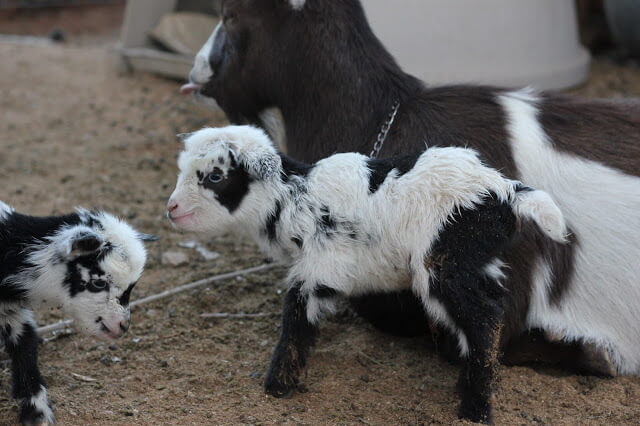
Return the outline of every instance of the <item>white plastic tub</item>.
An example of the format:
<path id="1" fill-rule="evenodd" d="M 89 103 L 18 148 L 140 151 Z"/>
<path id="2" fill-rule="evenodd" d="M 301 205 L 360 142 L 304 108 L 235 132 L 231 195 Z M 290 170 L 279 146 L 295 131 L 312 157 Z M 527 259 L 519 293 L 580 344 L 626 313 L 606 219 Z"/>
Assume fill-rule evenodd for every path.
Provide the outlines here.
<path id="1" fill-rule="evenodd" d="M 589 67 L 589 53 L 580 45 L 574 0 L 363 0 L 364 7 L 375 33 L 380 37 L 405 70 L 431 84 L 463 82 L 494 84 L 515 87 L 529 85 L 539 89 L 558 89 L 576 85 L 587 79 Z"/>

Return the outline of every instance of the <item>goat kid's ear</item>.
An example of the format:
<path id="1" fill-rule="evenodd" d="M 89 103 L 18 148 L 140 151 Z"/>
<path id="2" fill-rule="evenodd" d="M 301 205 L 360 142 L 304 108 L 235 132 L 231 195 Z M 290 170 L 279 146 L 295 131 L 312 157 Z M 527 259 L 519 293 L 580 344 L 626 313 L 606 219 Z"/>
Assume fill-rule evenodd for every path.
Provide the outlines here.
<path id="1" fill-rule="evenodd" d="M 62 256 L 67 259 L 74 259 L 78 257 L 88 255 L 99 251 L 104 242 L 101 237 L 94 233 L 82 230 L 77 232 L 69 237 L 66 241 L 63 242 L 61 249 Z"/>
<path id="2" fill-rule="evenodd" d="M 138 233 L 138 235 L 141 241 L 146 242 L 154 242 L 159 240 L 160 238 L 156 236 L 149 234 L 142 233 Z"/>
<path id="3" fill-rule="evenodd" d="M 279 2 L 294 10 L 300 10 L 304 8 L 306 1 L 307 0 L 279 0 Z"/>
<path id="4" fill-rule="evenodd" d="M 259 180 L 266 180 L 278 175 L 279 175 L 281 167 L 281 159 L 276 153 L 262 153 L 258 155 L 246 155 L 242 162 L 251 176 Z"/>
<path id="5" fill-rule="evenodd" d="M 185 143 L 185 142 L 188 138 L 194 134 L 194 132 L 189 132 L 191 133 L 180 133 L 175 136 L 178 138 L 179 143 Z"/>

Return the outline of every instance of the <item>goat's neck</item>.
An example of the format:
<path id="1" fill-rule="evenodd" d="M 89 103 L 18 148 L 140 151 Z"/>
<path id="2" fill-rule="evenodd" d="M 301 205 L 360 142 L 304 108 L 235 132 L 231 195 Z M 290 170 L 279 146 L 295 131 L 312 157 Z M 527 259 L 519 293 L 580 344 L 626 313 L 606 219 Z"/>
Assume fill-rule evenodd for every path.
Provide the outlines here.
<path id="1" fill-rule="evenodd" d="M 320 84 L 307 88 L 308 93 L 282 101 L 279 106 L 281 110 L 285 126 L 288 153 L 295 158 L 306 161 L 316 161 L 337 152 L 359 152 L 367 155 L 371 150 L 378 134 L 392 109 L 395 102 L 406 100 L 409 96 L 404 89 L 393 83 L 393 78 L 383 75 L 378 77 L 383 82 L 373 81 L 363 81 L 356 90 L 340 87 L 329 89 Z"/>
<path id="2" fill-rule="evenodd" d="M 421 90 L 423 86 L 419 80 L 403 72 L 373 33 L 364 20 L 359 27 L 340 29 L 347 34 L 344 44 L 338 45 L 307 39 L 308 49 L 313 55 L 306 54 L 289 62 L 290 66 L 276 78 L 280 82 L 274 84 L 267 96 L 281 111 L 285 123 L 288 153 L 299 160 L 316 161 L 337 151 L 342 152 L 355 151 L 368 154 L 376 137 L 396 102 L 403 103 Z M 358 47 L 351 49 L 344 49 L 349 45 Z M 340 51 L 339 55 L 334 54 L 336 50 Z"/>
<path id="3" fill-rule="evenodd" d="M 49 267 L 42 271 L 28 282 L 29 293 L 28 302 L 30 308 L 35 309 L 53 307 L 62 307 L 68 300 L 69 295 L 67 289 L 62 285 L 66 271 L 66 264 L 57 264 Z"/>
<path id="4" fill-rule="evenodd" d="M 289 225 L 297 220 L 296 213 L 302 211 L 295 206 L 300 203 L 306 181 L 306 174 L 312 166 L 297 162 L 281 154 L 284 168 L 281 179 L 275 180 L 263 186 L 260 205 L 264 208 L 259 211 L 249 211 L 243 212 L 240 221 L 239 231 L 253 240 L 268 255 L 282 262 L 286 263 L 290 261 L 292 257 L 293 231 Z"/>
<path id="5" fill-rule="evenodd" d="M 61 305 L 66 301 L 67 291 L 63 287 L 66 271 L 66 262 L 52 262 L 56 257 L 56 247 L 47 239 L 66 224 L 72 224 L 78 221 L 77 214 L 53 217 L 35 217 L 16 213 L 14 217 L 14 225 L 16 229 L 6 235 L 6 239 L 0 239 L 0 251 L 4 245 L 16 247 L 25 247 L 25 249 L 14 256 L 31 256 L 35 250 L 39 255 L 29 261 L 32 265 L 27 266 L 11 279 L 19 286 L 28 290 L 28 296 L 25 304 L 32 308 L 36 308 L 42 305 L 49 306 L 56 306 Z"/>

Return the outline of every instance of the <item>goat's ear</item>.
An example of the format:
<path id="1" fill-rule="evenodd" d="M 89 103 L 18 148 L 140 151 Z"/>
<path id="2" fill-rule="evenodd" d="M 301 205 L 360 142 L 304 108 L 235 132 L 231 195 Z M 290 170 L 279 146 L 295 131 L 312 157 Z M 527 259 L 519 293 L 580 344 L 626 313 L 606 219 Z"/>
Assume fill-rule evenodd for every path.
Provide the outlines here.
<path id="1" fill-rule="evenodd" d="M 245 168 L 252 177 L 258 180 L 266 180 L 278 175 L 281 169 L 281 158 L 274 152 L 262 152 L 260 153 L 246 153 L 239 159 Z"/>
<path id="2" fill-rule="evenodd" d="M 139 237 L 141 241 L 146 242 L 154 242 L 159 240 L 159 237 L 153 235 L 142 233 L 138 233 L 138 237 Z"/>
<path id="3" fill-rule="evenodd" d="M 75 259 L 75 258 L 95 253 L 100 249 L 104 242 L 102 238 L 96 234 L 89 231 L 81 230 L 69 236 L 62 244 L 60 248 L 61 255 L 67 259 Z"/>

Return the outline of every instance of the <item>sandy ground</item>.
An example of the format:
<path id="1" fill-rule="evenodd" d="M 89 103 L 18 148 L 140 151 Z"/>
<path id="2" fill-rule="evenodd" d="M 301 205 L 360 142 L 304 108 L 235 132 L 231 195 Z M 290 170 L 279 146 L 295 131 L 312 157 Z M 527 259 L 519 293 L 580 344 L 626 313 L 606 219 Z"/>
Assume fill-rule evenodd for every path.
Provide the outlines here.
<path id="1" fill-rule="evenodd" d="M 41 368 L 60 424 L 257 424 L 261 423 L 368 424 L 459 424 L 456 415 L 457 399 L 454 390 L 458 369 L 437 358 L 423 339 L 400 339 L 383 335 L 347 312 L 323 323 L 321 338 L 311 356 L 305 382 L 308 391 L 280 401 L 263 394 L 262 378 L 278 335 L 283 269 L 227 281 L 133 309 L 131 331 L 114 346 L 77 335 L 60 337 L 41 346 Z M 199 240 L 222 256 L 208 263 L 193 250 L 181 248 L 177 244 L 200 236 L 182 235 L 172 229 L 163 214 L 176 177 L 176 133 L 226 123 L 222 114 L 205 110 L 178 95 L 179 83 L 147 75 L 117 75 L 107 50 L 95 47 L 25 47 L 0 43 L 0 198 L 26 213 L 45 214 L 66 212 L 78 205 L 103 208 L 128 218 L 140 230 L 163 237 L 151 247 L 147 271 L 133 293 L 134 300 L 209 275 L 261 263 L 263 258 L 251 244 L 229 239 Z M 495 415 L 497 424 L 640 424 L 640 378 L 623 377 L 610 380 L 570 375 L 554 370 L 502 366 L 495 401 Z M 589 84 L 575 91 L 588 96 L 640 96 L 640 69 L 599 60 Z M 0 359 L 0 424 L 13 424 L 18 407 L 10 397 L 10 372 L 5 357 Z M 257 319 L 202 319 L 202 312 L 242 312 L 275 314 Z M 191 261 L 180 268 L 161 265 L 161 254 L 167 251 L 184 251 Z M 58 311 L 39 316 L 41 325 L 64 318 Z M 73 373 L 96 379 L 92 383 L 77 379 Z"/>

